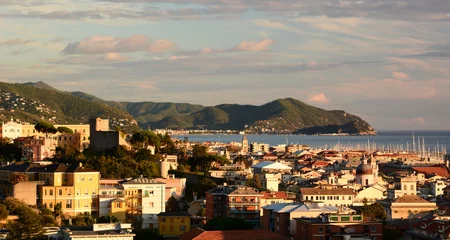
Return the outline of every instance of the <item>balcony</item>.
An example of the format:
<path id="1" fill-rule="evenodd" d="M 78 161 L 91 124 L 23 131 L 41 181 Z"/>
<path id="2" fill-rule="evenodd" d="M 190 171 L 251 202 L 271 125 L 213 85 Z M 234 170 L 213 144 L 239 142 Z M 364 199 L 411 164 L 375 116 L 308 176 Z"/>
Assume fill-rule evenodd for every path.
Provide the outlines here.
<path id="1" fill-rule="evenodd" d="M 233 213 L 244 213 L 255 214 L 255 213 L 259 214 L 261 212 L 257 209 L 232 209 L 228 212 Z"/>
<path id="2" fill-rule="evenodd" d="M 252 202 L 246 201 L 244 202 L 230 202 L 229 204 L 230 206 L 237 205 L 242 205 L 240 206 L 245 205 L 260 205 L 260 202 Z"/>

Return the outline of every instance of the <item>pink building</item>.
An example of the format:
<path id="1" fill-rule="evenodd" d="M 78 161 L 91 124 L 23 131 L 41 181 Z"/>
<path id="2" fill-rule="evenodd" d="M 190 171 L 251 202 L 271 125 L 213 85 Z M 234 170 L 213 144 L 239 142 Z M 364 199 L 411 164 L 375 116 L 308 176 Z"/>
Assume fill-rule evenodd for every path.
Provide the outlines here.
<path id="1" fill-rule="evenodd" d="M 14 141 L 22 150 L 22 158 L 27 159 L 34 162 L 37 161 L 41 161 L 46 158 L 50 158 L 54 157 L 56 150 L 56 141 L 50 138 L 34 136 L 32 137 L 21 137 L 14 140 Z"/>

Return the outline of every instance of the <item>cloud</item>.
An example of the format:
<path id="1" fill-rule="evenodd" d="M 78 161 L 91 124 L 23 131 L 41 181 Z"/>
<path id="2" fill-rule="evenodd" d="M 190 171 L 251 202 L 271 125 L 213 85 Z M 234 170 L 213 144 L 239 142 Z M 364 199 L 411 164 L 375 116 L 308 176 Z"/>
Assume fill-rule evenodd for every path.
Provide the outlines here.
<path id="1" fill-rule="evenodd" d="M 116 53 L 125 52 L 141 52 L 160 53 L 165 52 L 176 49 L 176 44 L 169 40 L 165 39 L 154 41 L 150 41 L 150 39 L 143 35 L 134 35 L 127 38 L 121 38 L 106 36 L 94 36 L 86 38 L 80 41 L 68 44 L 62 51 L 62 53 L 67 54 L 102 54 L 114 52 Z"/>
<path id="2" fill-rule="evenodd" d="M 287 31 L 291 32 L 302 33 L 302 31 L 293 27 L 289 26 L 277 21 L 262 19 L 255 19 L 257 20 L 253 20 L 253 23 L 258 26 L 274 29 L 284 30 Z"/>
<path id="3" fill-rule="evenodd" d="M 110 62 L 119 61 L 127 61 L 128 59 L 128 57 L 126 56 L 124 56 L 118 53 L 111 52 L 106 54 L 104 59 L 106 60 L 104 61 L 112 61 Z"/>
<path id="4" fill-rule="evenodd" d="M 329 98 L 324 95 L 326 94 L 322 93 L 318 93 L 316 94 L 310 95 L 308 99 L 309 102 L 321 103 L 322 104 L 328 104 L 329 100 Z"/>
<path id="5" fill-rule="evenodd" d="M 423 126 L 427 123 L 426 122 L 424 117 L 418 117 L 414 118 L 406 119 L 401 120 L 401 123 L 408 125 L 414 125 Z"/>
<path id="6" fill-rule="evenodd" d="M 24 45 L 28 44 L 32 42 L 31 40 L 25 40 L 18 38 L 14 39 L 13 39 L 2 42 L 0 42 L 0 46 L 5 46 L 9 47 L 17 45 Z"/>
<path id="7" fill-rule="evenodd" d="M 401 80 L 406 80 L 410 79 L 410 76 L 408 74 L 401 72 L 393 72 L 392 75 L 393 78 Z"/>
<path id="8" fill-rule="evenodd" d="M 267 50 L 274 42 L 273 40 L 269 39 L 263 39 L 265 40 L 257 41 L 243 41 L 232 50 L 239 51 L 258 52 Z"/>

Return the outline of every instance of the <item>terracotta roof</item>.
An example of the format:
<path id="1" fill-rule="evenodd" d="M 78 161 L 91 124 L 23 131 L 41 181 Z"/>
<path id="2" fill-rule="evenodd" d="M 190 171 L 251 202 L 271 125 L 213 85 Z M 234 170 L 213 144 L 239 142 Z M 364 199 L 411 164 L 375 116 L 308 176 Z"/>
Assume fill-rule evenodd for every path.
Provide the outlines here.
<path id="1" fill-rule="evenodd" d="M 438 175 L 444 177 L 450 177 L 450 175 L 446 167 L 445 167 L 441 165 L 434 165 L 436 166 L 422 167 L 412 167 L 412 170 L 421 173 L 431 175 Z"/>
<path id="2" fill-rule="evenodd" d="M 355 195 L 353 189 L 348 188 L 328 189 L 308 188 L 300 188 L 300 193 L 303 195 Z"/>
<path id="3" fill-rule="evenodd" d="M 403 195 L 395 200 L 395 202 L 400 203 L 430 203 L 430 202 L 418 196 L 414 195 Z"/>
<path id="4" fill-rule="evenodd" d="M 292 198 L 292 196 L 289 196 L 288 193 L 281 191 L 274 191 L 270 192 L 266 191 L 267 192 L 261 192 L 264 196 L 260 197 L 263 199 L 269 199 L 273 198 L 280 199 L 285 199 Z M 295 195 L 294 193 L 294 197 L 295 199 Z"/>
<path id="5" fill-rule="evenodd" d="M 216 231 L 206 231 L 196 228 L 177 237 L 182 240 L 289 240 L 289 238 L 266 230 L 238 230 Z"/>

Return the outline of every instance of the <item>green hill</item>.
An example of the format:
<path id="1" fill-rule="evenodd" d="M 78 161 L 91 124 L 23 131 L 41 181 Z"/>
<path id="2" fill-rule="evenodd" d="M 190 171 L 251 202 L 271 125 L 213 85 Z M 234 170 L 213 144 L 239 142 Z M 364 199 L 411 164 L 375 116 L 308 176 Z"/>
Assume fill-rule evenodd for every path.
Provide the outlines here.
<path id="1" fill-rule="evenodd" d="M 108 105 L 103 103 L 78 97 L 66 92 L 55 90 L 49 86 L 43 83 L 39 83 L 13 84 L 0 82 L 0 119 L 4 121 L 14 118 L 22 121 L 35 122 L 43 119 L 52 122 L 60 124 L 71 124 L 88 123 L 90 118 L 94 117 L 111 118 L 111 126 L 122 125 L 126 128 L 135 128 L 134 120 L 132 116 L 125 111 Z"/>
<path id="2" fill-rule="evenodd" d="M 194 129 L 229 130 L 246 131 L 250 133 L 301 133 L 305 134 L 330 133 L 371 134 L 376 132 L 369 124 L 359 117 L 340 110 L 326 110 L 311 106 L 301 101 L 290 98 L 278 99 L 260 106 L 231 104 L 223 104 L 215 106 L 204 106 L 185 103 L 155 102 L 122 102 L 106 101 L 95 96 L 81 92 L 66 92 L 60 91 L 42 82 L 35 83 L 17 84 L 0 83 L 0 120 L 6 120 L 12 118 L 18 118 L 24 121 L 36 121 L 44 119 L 63 124 L 68 123 L 86 123 L 90 117 L 102 117 L 112 119 L 112 125 L 120 125 L 126 128 L 132 127 L 136 121 L 141 128 Z"/>

